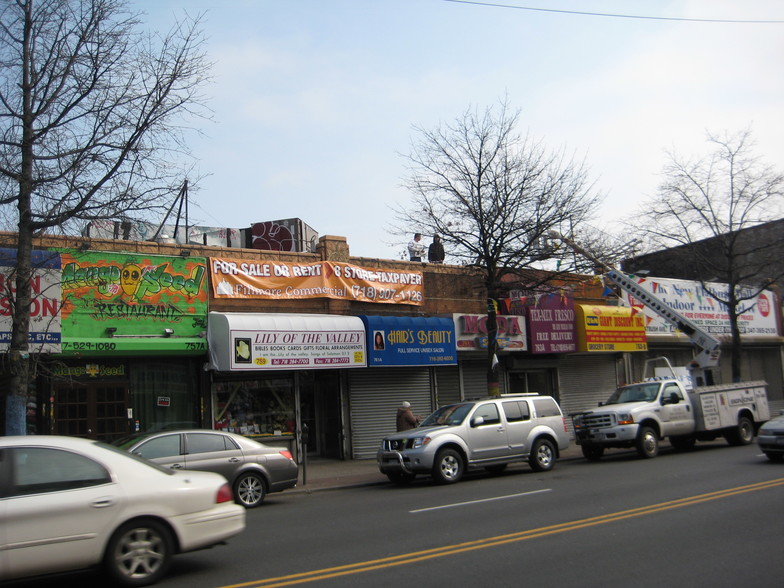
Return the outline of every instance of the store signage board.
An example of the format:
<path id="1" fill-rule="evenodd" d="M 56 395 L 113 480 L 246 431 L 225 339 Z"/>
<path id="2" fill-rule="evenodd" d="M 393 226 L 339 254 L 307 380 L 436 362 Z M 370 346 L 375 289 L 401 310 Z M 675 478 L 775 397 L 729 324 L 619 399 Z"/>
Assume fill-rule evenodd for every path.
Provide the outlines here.
<path id="1" fill-rule="evenodd" d="M 230 370 L 248 371 L 255 370 L 330 369 L 366 366 L 365 339 L 364 330 L 332 330 L 328 331 L 308 330 L 254 330 L 232 329 L 229 334 L 232 347 Z"/>
<path id="2" fill-rule="evenodd" d="M 391 304 L 420 305 L 424 304 L 423 272 L 364 268 L 352 264 L 324 261 L 309 263 L 288 263 L 276 261 L 253 261 L 217 258 L 210 258 L 209 263 L 213 295 L 217 299 L 297 300 L 317 298 L 327 298 L 349 301 Z"/>
<path id="3" fill-rule="evenodd" d="M 577 320 L 578 351 L 585 352 L 609 352 L 642 351 L 647 350 L 647 345 L 644 316 L 627 307 L 592 305 L 575 305 Z"/>
<path id="4" fill-rule="evenodd" d="M 452 318 L 428 317 L 360 316 L 366 328 L 368 340 L 368 365 L 373 366 L 424 366 L 457 365 L 456 340 Z"/>
<path id="5" fill-rule="evenodd" d="M 525 309 L 527 317 L 531 352 L 535 354 L 550 354 L 571 353 L 577 351 L 577 342 L 574 303 L 573 298 L 550 295 L 540 297 L 535 304 L 526 306 Z"/>
<path id="6" fill-rule="evenodd" d="M 725 306 L 716 299 L 728 300 L 728 285 L 708 282 L 703 286 L 700 282 L 649 277 L 636 279 L 637 283 L 703 330 L 717 337 L 731 334 L 729 315 Z M 740 294 L 750 299 L 741 304 L 745 311 L 738 316 L 739 328 L 742 336 L 766 337 L 775 338 L 779 337 L 775 310 L 778 297 L 772 292 L 765 290 L 755 296 L 741 288 Z M 684 336 L 658 314 L 644 306 L 641 302 L 629 294 L 625 294 L 623 302 L 646 316 L 646 330 L 649 335 L 657 335 Z"/>
<path id="7" fill-rule="evenodd" d="M 28 340 L 29 351 L 33 353 L 59 353 L 61 349 L 61 263 L 60 254 L 56 252 L 33 250 L 31 259 L 33 271 L 31 281 L 32 294 Z M 16 249 L 0 249 L 0 352 L 6 352 L 11 341 L 12 323 L 12 310 L 15 299 L 7 294 L 16 290 L 15 278 L 16 260 Z"/>
<path id="8" fill-rule="evenodd" d="M 206 259 L 195 257 L 173 257 L 143 254 L 62 250 L 62 293 L 63 355 L 110 355 L 120 353 L 133 355 L 148 354 L 152 351 L 177 355 L 205 354 L 207 350 L 205 338 L 208 294 Z"/>
<path id="9" fill-rule="evenodd" d="M 453 318 L 457 340 L 456 344 L 458 352 L 468 351 L 487 350 L 488 344 L 487 315 L 469 314 L 454 314 Z M 500 315 L 496 316 L 498 328 L 497 339 L 499 349 L 504 351 L 515 352 L 527 351 L 527 342 L 525 317 L 517 315 Z"/>

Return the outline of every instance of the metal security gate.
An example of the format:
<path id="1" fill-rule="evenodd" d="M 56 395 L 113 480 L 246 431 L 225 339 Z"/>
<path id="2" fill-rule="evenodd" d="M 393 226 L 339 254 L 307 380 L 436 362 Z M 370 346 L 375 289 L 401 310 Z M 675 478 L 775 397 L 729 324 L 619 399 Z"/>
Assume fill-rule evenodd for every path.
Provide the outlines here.
<path id="1" fill-rule="evenodd" d="M 463 399 L 483 397 L 488 395 L 487 384 L 487 364 L 486 360 L 471 360 L 467 361 L 461 361 L 459 365 L 462 385 Z M 500 393 L 504 393 L 505 389 L 504 374 L 500 371 L 501 367 L 499 364 L 498 369 L 499 389 Z"/>
<path id="2" fill-rule="evenodd" d="M 596 408 L 599 402 L 605 401 L 617 387 L 616 360 L 620 357 L 615 354 L 597 354 L 593 355 L 565 355 L 560 358 L 558 364 L 558 375 L 560 403 L 562 411 L 567 418 L 567 426 L 572 437 L 574 436 L 570 415 L 579 412 Z"/>
<path id="3" fill-rule="evenodd" d="M 382 438 L 396 431 L 396 411 L 404 400 L 411 403 L 414 414 L 424 416 L 428 415 L 434 409 L 431 390 L 430 368 L 413 368 L 401 367 L 399 368 L 371 368 L 360 370 L 349 370 L 349 389 L 350 423 L 352 454 L 352 459 L 370 459 L 375 457 Z"/>
<path id="4" fill-rule="evenodd" d="M 458 366 L 443 366 L 434 368 L 436 385 L 435 388 L 436 392 L 435 399 L 436 408 L 461 401 L 460 374 Z"/>

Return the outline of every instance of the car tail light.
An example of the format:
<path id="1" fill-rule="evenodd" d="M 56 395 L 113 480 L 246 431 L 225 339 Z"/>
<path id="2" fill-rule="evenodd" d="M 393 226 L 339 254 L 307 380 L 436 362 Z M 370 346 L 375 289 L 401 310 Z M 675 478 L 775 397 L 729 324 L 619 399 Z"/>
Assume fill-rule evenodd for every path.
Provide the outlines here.
<path id="1" fill-rule="evenodd" d="M 233 502 L 234 498 L 231 488 L 228 483 L 224 483 L 219 489 L 217 493 L 216 500 L 216 504 L 228 502 Z"/>
<path id="2" fill-rule="evenodd" d="M 292 461 L 294 461 L 291 451 L 287 450 L 280 450 L 279 453 L 288 459 Z"/>
<path id="3" fill-rule="evenodd" d="M 562 417 L 563 424 L 564 428 L 564 432 L 567 432 L 568 434 L 567 422 L 565 417 Z"/>

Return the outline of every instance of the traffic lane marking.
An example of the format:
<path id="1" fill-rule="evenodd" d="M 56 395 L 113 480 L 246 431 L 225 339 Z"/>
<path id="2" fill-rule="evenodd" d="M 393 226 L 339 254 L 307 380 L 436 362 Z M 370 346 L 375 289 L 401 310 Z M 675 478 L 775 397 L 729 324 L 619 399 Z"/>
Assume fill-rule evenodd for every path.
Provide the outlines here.
<path id="1" fill-rule="evenodd" d="M 656 504 L 544 527 L 451 545 L 405 554 L 284 576 L 223 586 L 222 588 L 277 588 L 322 580 L 420 562 L 436 558 L 468 552 L 585 528 L 698 504 L 751 492 L 765 490 L 784 485 L 784 477 L 766 481 L 693 496 Z"/>
<path id="2" fill-rule="evenodd" d="M 553 491 L 550 489 L 543 489 L 533 491 L 489 498 L 443 505 L 412 510 L 408 513 L 414 514 L 431 511 L 452 508 L 502 500 L 538 494 Z"/>

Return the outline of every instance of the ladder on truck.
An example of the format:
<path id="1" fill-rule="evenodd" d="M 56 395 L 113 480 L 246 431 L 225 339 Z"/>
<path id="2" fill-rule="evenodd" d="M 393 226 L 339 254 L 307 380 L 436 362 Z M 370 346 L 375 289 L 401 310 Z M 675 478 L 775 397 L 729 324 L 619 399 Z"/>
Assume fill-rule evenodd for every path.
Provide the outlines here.
<path id="1" fill-rule="evenodd" d="M 572 241 L 556 232 L 552 232 L 552 236 L 558 239 L 594 263 L 608 270 L 605 275 L 610 281 L 635 298 L 652 311 L 689 337 L 692 342 L 697 348 L 695 358 L 687 367 L 695 386 L 713 384 L 713 378 L 710 370 L 718 365 L 720 353 L 720 341 L 669 306 L 644 287 L 636 282 L 633 278 L 600 260 Z"/>

